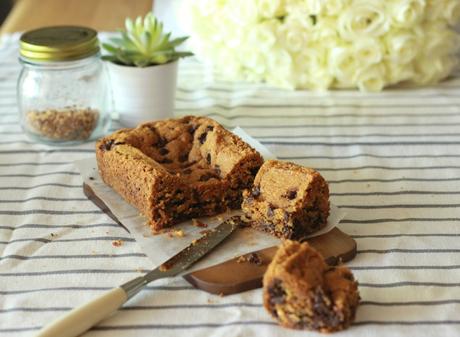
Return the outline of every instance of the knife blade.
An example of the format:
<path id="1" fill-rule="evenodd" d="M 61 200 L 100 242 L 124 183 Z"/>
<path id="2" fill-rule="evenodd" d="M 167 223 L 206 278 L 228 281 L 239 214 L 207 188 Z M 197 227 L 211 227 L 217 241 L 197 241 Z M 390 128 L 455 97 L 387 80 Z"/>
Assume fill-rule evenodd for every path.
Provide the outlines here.
<path id="1" fill-rule="evenodd" d="M 238 217 L 232 217 L 223 222 L 215 228 L 210 230 L 204 235 L 177 254 L 161 265 L 143 276 L 134 279 L 108 291 L 91 301 L 72 310 L 43 328 L 39 331 L 36 337 L 74 337 L 83 333 L 118 309 L 128 300 L 137 294 L 146 285 L 155 280 L 177 276 L 183 273 L 196 262 L 208 253 L 228 237 L 238 226 L 241 221 Z"/>
<path id="2" fill-rule="evenodd" d="M 127 294 L 129 299 L 142 289 L 142 287 L 155 280 L 163 278 L 176 276 L 186 271 L 189 267 L 200 259 L 214 248 L 232 233 L 241 221 L 239 217 L 235 216 L 230 218 L 223 222 L 215 228 L 210 230 L 199 239 L 168 260 L 158 267 L 145 275 L 132 280 L 120 286 Z"/>

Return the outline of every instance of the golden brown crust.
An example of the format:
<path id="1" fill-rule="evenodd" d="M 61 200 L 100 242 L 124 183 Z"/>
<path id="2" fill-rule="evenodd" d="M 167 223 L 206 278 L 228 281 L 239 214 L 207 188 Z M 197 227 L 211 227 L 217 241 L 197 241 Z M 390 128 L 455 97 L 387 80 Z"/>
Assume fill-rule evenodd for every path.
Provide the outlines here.
<path id="1" fill-rule="evenodd" d="M 187 116 L 182 118 L 145 123 L 133 129 L 122 129 L 98 141 L 96 145 L 96 155 L 101 178 L 130 203 L 147 216 L 153 229 L 158 230 L 187 218 L 214 215 L 224 211 L 229 208 L 236 208 L 240 207 L 242 190 L 251 186 L 255 175 L 263 160 L 259 153 L 212 119 L 204 117 Z"/>
<path id="2" fill-rule="evenodd" d="M 329 213 L 329 191 L 327 183 L 317 171 L 288 162 L 271 160 L 264 163 L 260 169 L 254 181 L 254 188 L 243 191 L 242 209 L 254 228 L 265 231 L 282 238 L 300 240 L 310 234 L 326 226 Z"/>
<path id="3" fill-rule="evenodd" d="M 345 267 L 329 267 L 319 253 L 306 243 L 301 243 L 294 241 L 286 240 L 279 248 L 265 274 L 263 281 L 263 295 L 264 305 L 267 310 L 282 326 L 295 329 L 308 329 L 323 332 L 332 332 L 347 328 L 354 319 L 356 310 L 360 300 L 357 283 L 349 269 Z"/>

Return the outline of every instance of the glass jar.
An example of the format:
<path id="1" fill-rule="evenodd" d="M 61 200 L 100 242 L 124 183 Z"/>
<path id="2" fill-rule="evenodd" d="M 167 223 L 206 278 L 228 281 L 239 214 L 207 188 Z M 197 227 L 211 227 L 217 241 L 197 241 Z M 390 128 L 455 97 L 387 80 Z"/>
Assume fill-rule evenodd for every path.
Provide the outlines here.
<path id="1" fill-rule="evenodd" d="M 23 66 L 18 82 L 17 91 L 21 125 L 25 133 L 34 140 L 51 144 L 75 144 L 100 137 L 108 131 L 110 124 L 110 116 L 108 107 L 110 90 L 103 65 L 100 57 L 99 44 L 96 31 L 85 27 L 63 26 L 43 28 L 27 32 L 22 35 L 20 41 L 20 61 Z"/>

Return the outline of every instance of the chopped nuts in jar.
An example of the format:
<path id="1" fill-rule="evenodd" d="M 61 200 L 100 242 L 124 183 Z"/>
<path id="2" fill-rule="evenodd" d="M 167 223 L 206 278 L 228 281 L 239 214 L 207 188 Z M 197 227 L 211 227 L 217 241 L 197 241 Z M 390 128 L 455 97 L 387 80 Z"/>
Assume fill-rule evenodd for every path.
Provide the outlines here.
<path id="1" fill-rule="evenodd" d="M 29 111 L 26 115 L 26 122 L 30 129 L 40 136 L 46 137 L 53 140 L 85 140 L 89 138 L 96 127 L 98 122 L 99 115 L 99 111 L 89 108 L 85 108 L 65 107 L 67 108 L 57 109 L 38 110 Z"/>

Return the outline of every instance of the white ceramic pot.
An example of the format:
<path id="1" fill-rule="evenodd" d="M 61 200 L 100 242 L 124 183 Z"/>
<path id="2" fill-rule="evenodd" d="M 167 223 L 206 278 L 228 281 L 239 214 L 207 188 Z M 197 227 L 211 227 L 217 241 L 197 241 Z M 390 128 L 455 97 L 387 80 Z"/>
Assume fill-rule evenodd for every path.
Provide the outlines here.
<path id="1" fill-rule="evenodd" d="M 113 95 L 114 109 L 118 113 L 121 124 L 128 127 L 133 127 L 143 122 L 148 121 L 169 118 L 173 117 L 176 86 L 177 82 L 177 75 L 178 61 L 169 63 L 141 68 L 136 67 L 119 65 L 111 62 L 107 62 L 108 71 Z"/>

